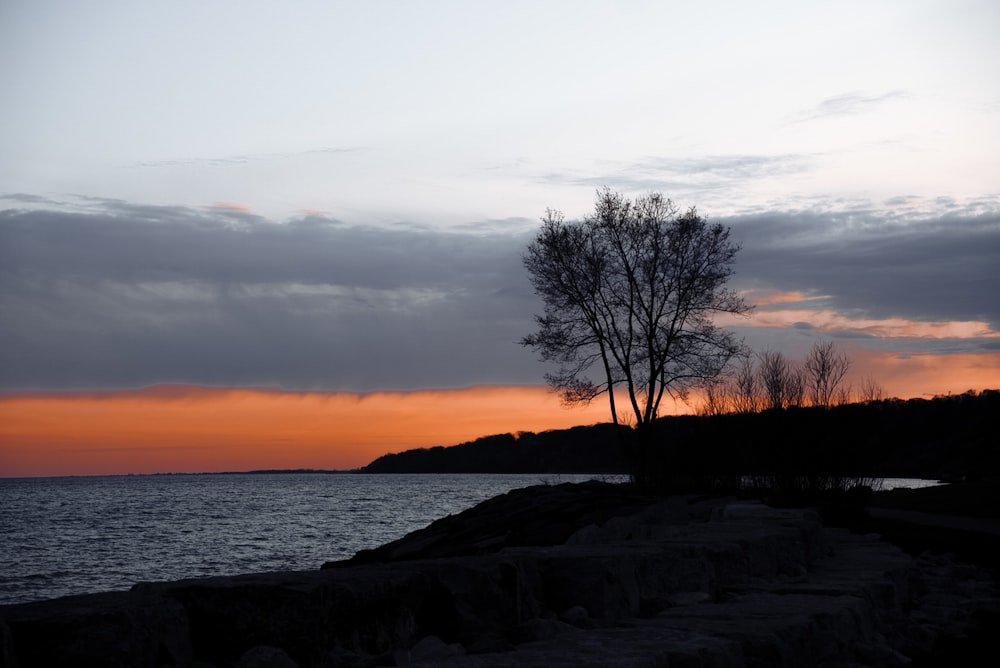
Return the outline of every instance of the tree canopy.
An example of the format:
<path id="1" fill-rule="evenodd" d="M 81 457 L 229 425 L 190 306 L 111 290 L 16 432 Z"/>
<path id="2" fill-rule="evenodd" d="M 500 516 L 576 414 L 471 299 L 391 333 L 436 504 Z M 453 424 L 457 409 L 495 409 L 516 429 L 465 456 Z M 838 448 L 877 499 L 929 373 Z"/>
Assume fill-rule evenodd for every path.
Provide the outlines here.
<path id="1" fill-rule="evenodd" d="M 620 423 L 615 388 L 624 388 L 637 430 L 656 419 L 664 395 L 685 396 L 688 390 L 718 376 L 734 356 L 742 351 L 742 342 L 714 323 L 719 314 L 747 314 L 752 307 L 726 287 L 739 246 L 730 241 L 730 230 L 720 224 L 710 224 L 693 208 L 682 212 L 659 192 L 631 200 L 607 189 L 598 192 L 594 212 L 578 221 L 566 221 L 562 213 L 549 209 L 542 219 L 542 226 L 523 258 L 536 294 L 544 301 L 544 314 L 536 316 L 537 331 L 523 338 L 521 343 L 538 350 L 543 361 L 558 363 L 558 370 L 545 377 L 567 402 L 587 402 L 607 392 L 614 424 Z"/>

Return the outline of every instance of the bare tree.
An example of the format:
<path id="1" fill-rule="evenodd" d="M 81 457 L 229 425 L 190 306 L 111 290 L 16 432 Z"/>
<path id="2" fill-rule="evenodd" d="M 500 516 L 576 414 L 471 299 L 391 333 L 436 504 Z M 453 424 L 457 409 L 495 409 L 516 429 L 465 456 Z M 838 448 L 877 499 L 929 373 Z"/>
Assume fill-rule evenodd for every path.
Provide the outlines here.
<path id="1" fill-rule="evenodd" d="M 757 374 L 762 396 L 762 408 L 778 409 L 801 405 L 804 393 L 803 377 L 796 365 L 787 359 L 781 352 L 766 350 L 758 355 Z"/>
<path id="2" fill-rule="evenodd" d="M 859 392 L 859 401 L 863 402 L 880 401 L 885 398 L 884 390 L 879 382 L 875 379 L 873 375 L 869 373 L 862 382 Z"/>
<path id="3" fill-rule="evenodd" d="M 729 229 L 719 224 L 710 224 L 693 209 L 680 213 L 670 200 L 657 193 L 639 197 L 633 202 L 607 189 L 598 192 L 594 212 L 578 222 L 567 222 L 561 213 L 549 209 L 543 218 L 541 230 L 528 247 L 524 260 L 533 287 L 544 303 L 544 315 L 536 316 L 537 332 L 523 338 L 522 344 L 539 350 L 542 360 L 559 364 L 558 371 L 545 377 L 567 402 L 587 402 L 607 392 L 614 424 L 620 424 L 614 389 L 623 387 L 643 448 L 647 445 L 644 435 L 658 413 L 664 394 L 683 396 L 693 387 L 717 377 L 743 346 L 730 332 L 718 328 L 712 319 L 719 313 L 746 314 L 752 307 L 726 287 L 739 246 L 729 241 Z"/>
<path id="4" fill-rule="evenodd" d="M 804 365 L 804 381 L 810 401 L 813 405 L 828 407 L 832 405 L 838 397 L 837 391 L 840 384 L 850 368 L 850 360 L 846 353 L 837 351 L 832 341 L 815 343 L 806 357 Z"/>
<path id="5" fill-rule="evenodd" d="M 761 399 L 760 386 L 752 357 L 748 355 L 744 359 L 736 373 L 733 382 L 733 408 L 736 413 L 751 413 L 759 411 L 762 403 Z"/>
<path id="6" fill-rule="evenodd" d="M 704 396 L 704 400 L 698 411 L 700 415 L 712 416 L 713 415 L 722 415 L 730 412 L 733 408 L 733 395 L 731 386 L 729 381 L 720 378 L 707 381 L 702 389 Z"/>
<path id="7" fill-rule="evenodd" d="M 853 391 L 853 385 L 849 383 L 847 384 L 838 386 L 832 399 L 832 403 L 835 405 L 846 405 L 852 403 Z"/>
<path id="8" fill-rule="evenodd" d="M 800 366 L 797 364 L 790 362 L 788 368 L 788 385 L 786 406 L 791 407 L 795 407 L 802 406 L 805 398 L 805 375 Z"/>

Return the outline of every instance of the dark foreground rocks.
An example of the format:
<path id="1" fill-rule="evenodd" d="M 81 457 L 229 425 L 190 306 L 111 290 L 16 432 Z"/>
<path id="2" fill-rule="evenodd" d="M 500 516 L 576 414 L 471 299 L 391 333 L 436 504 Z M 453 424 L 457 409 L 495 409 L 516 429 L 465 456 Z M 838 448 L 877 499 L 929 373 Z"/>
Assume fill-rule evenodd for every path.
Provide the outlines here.
<path id="1" fill-rule="evenodd" d="M 994 581 L 978 569 L 946 557 L 913 557 L 877 537 L 824 527 L 812 510 L 777 510 L 756 503 L 686 497 L 650 500 L 611 486 L 558 486 L 516 492 L 431 526 L 389 546 L 316 571 L 260 574 L 138 585 L 130 591 L 68 598 L 0 608 L 0 654 L 3 666 L 237 666 L 243 668 L 374 666 L 901 666 L 966 633 L 978 612 L 1000 610 Z"/>

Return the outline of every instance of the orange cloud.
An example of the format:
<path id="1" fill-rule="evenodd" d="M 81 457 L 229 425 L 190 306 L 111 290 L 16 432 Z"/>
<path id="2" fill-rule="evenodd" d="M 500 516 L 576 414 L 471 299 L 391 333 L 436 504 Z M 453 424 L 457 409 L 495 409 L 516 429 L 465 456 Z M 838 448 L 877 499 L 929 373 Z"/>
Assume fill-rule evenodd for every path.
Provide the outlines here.
<path id="1" fill-rule="evenodd" d="M 247 204 L 239 202 L 216 202 L 207 207 L 211 209 L 223 211 L 229 211 L 241 213 L 252 213 L 252 208 Z"/>
<path id="2" fill-rule="evenodd" d="M 279 468 L 345 469 L 360 466 L 385 453 L 416 447 L 453 444 L 490 434 L 512 431 L 540 431 L 610 420 L 606 402 L 596 401 L 587 407 L 563 408 L 558 398 L 542 387 L 514 386 L 360 394 L 289 392 L 249 389 L 218 389 L 183 386 L 159 386 L 136 391 L 10 395 L 0 398 L 0 476 L 209 471 Z"/>
<path id="3" fill-rule="evenodd" d="M 796 291 L 791 292 L 747 290 L 740 293 L 748 302 L 758 307 L 749 317 L 720 316 L 717 320 L 718 324 L 725 327 L 786 328 L 803 322 L 822 332 L 857 332 L 880 338 L 928 338 L 933 339 L 956 338 L 962 339 L 983 338 L 1000 338 L 1000 331 L 994 330 L 989 323 L 982 321 L 941 321 L 933 322 L 909 320 L 902 318 L 856 318 L 829 308 L 809 307 L 808 302 L 821 302 L 830 298 L 822 295 L 811 295 Z"/>
<path id="4" fill-rule="evenodd" d="M 719 325 L 767 328 L 786 328 L 798 323 L 807 323 L 820 332 L 840 331 L 861 333 L 880 338 L 929 338 L 933 339 L 954 338 L 964 339 L 981 338 L 1000 338 L 1000 331 L 993 330 L 989 323 L 981 321 L 954 321 L 934 322 L 916 321 L 899 318 L 872 319 L 851 317 L 830 309 L 771 309 L 755 311 L 749 319 L 738 319 L 733 318 L 719 319 Z"/>
<path id="5" fill-rule="evenodd" d="M 827 297 L 821 296 L 815 296 L 796 291 L 790 292 L 785 292 L 770 290 L 744 290 L 739 293 L 748 303 L 756 305 L 758 307 L 766 307 L 778 304 L 798 303 L 824 299 Z"/>

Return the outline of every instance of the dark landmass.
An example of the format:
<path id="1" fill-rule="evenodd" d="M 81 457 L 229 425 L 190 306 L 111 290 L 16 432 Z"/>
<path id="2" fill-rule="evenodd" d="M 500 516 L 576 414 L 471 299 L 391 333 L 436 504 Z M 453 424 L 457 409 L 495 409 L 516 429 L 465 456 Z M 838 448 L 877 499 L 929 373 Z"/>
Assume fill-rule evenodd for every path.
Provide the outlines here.
<path id="1" fill-rule="evenodd" d="M 320 469 L 304 468 L 296 469 L 262 469 L 242 471 L 230 471 L 179 473 L 156 473 L 148 475 L 249 475 L 247 474 L 262 475 L 291 474 L 340 474 L 357 473 L 357 470 Z"/>
<path id="2" fill-rule="evenodd" d="M 902 488 L 878 492 L 873 495 L 870 505 L 879 507 L 920 512 L 931 512 L 982 518 L 1000 518 L 1000 478 L 991 478 L 986 480 L 966 481 L 945 485 L 912 489 Z"/>
<path id="3" fill-rule="evenodd" d="M 356 470 L 322 469 L 300 468 L 296 469 L 264 469 L 244 471 L 224 472 L 218 473 L 218 475 L 262 474 L 264 475 L 283 474 L 329 474 L 331 475 L 356 473 Z"/>
<path id="4" fill-rule="evenodd" d="M 497 473 L 508 474 L 531 473 L 626 473 L 629 469 L 629 459 L 622 447 L 613 424 L 601 424 L 539 433 L 526 432 L 493 435 L 457 445 L 415 449 L 380 457 L 361 469 L 361 473 Z"/>
<path id="5" fill-rule="evenodd" d="M 812 473 L 880 477 L 914 477 L 951 480 L 972 479 L 1000 475 L 1000 441 L 997 437 L 1000 411 L 1000 389 L 925 399 L 896 399 L 823 408 L 815 407 L 712 416 L 667 416 L 655 424 L 656 448 L 651 465 L 702 477 Z M 416 449 L 380 457 L 360 470 L 367 473 L 628 473 L 637 462 L 635 448 L 618 436 L 612 424 L 545 432 L 495 435 L 453 446 Z"/>

